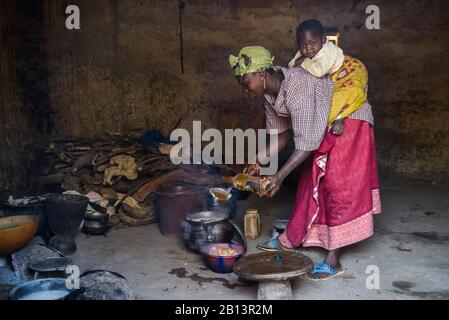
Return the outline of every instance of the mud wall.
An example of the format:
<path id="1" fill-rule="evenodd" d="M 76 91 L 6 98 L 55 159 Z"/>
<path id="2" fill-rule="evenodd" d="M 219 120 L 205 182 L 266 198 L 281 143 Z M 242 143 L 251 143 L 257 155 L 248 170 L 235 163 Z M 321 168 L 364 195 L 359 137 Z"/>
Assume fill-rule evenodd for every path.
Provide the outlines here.
<path id="1" fill-rule="evenodd" d="M 367 1 L 271 1 L 267 0 L 225 1 L 186 0 L 183 19 L 184 59 L 184 74 L 181 74 L 178 1 L 124 1 L 110 0 L 88 1 L 71 1 L 81 8 L 81 31 L 69 31 L 64 28 L 64 9 L 67 1 L 46 2 L 45 11 L 49 68 L 51 72 L 50 83 L 50 97 L 55 113 L 56 133 L 61 134 L 88 135 L 103 131 L 125 131 L 133 129 L 158 128 L 166 132 L 182 117 L 182 126 L 190 129 L 192 120 L 203 120 L 204 127 L 251 126 L 261 125 L 261 117 L 254 117 L 258 104 L 246 98 L 231 76 L 227 62 L 228 53 L 237 53 L 242 45 L 261 44 L 272 50 L 279 64 L 286 64 L 295 51 L 295 28 L 299 20 L 316 17 L 328 27 L 337 27 L 342 34 L 341 43 L 346 52 L 360 58 L 367 66 L 370 73 L 370 88 L 369 97 L 375 109 L 376 127 L 380 163 L 383 176 L 403 174 L 430 178 L 448 178 L 449 144 L 449 131 L 444 119 L 448 116 L 449 60 L 441 58 L 448 53 L 449 24 L 445 15 L 449 6 L 445 1 L 377 1 L 381 11 L 381 30 L 366 30 L 365 25 Z"/>
<path id="2" fill-rule="evenodd" d="M 448 54 L 449 25 L 445 16 L 449 6 L 446 1 L 411 1 L 397 2 L 382 0 L 376 2 L 381 11 L 381 30 L 365 29 L 365 8 L 371 1 L 253 0 L 240 1 L 222 0 L 186 0 L 183 18 L 184 74 L 181 69 L 179 6 L 177 0 L 96 0 L 53 1 L 30 1 L 40 5 L 40 9 L 27 15 L 21 8 L 16 19 L 0 19 L 2 38 L 24 25 L 39 26 L 28 33 L 21 32 L 0 54 L 2 65 L 1 91 L 4 122 L 1 130 L 15 146 L 11 153 L 1 155 L 2 184 L 23 180 L 23 176 L 12 177 L 5 173 L 30 162 L 17 152 L 47 136 L 50 128 L 52 136 L 89 136 L 106 131 L 124 132 L 157 128 L 166 134 L 181 117 L 181 127 L 190 128 L 193 120 L 203 120 L 203 127 L 256 127 L 262 125 L 263 115 L 259 103 L 246 97 L 231 75 L 227 61 L 228 54 L 237 52 L 243 45 L 260 44 L 272 50 L 278 64 L 285 65 L 296 51 L 295 28 L 300 20 L 315 17 L 329 27 L 337 27 L 341 33 L 341 45 L 346 52 L 362 60 L 368 68 L 370 75 L 369 98 L 374 106 L 379 161 L 383 178 L 397 175 L 429 180 L 447 180 L 449 176 L 449 134 L 446 120 L 449 116 L 449 59 L 442 58 Z M 37 70 L 27 66 L 37 74 L 45 74 L 42 88 L 32 88 L 31 100 L 28 86 L 24 89 L 16 68 L 18 57 L 16 51 L 20 49 L 22 60 L 28 50 L 19 43 L 29 43 L 28 38 L 32 37 L 40 56 Z M 65 25 L 65 7 L 70 4 L 78 5 L 81 11 L 81 30 L 66 30 Z M 34 16 L 33 22 L 26 17 Z"/>
<path id="3" fill-rule="evenodd" d="M 44 41 L 43 21 L 40 2 L 36 1 L 10 0 L 0 1 L 0 150 L 0 199 L 4 199 L 8 195 L 16 192 L 25 193 L 36 186 L 42 164 L 40 156 L 51 136 L 53 127 L 49 96 L 48 79 Z"/>

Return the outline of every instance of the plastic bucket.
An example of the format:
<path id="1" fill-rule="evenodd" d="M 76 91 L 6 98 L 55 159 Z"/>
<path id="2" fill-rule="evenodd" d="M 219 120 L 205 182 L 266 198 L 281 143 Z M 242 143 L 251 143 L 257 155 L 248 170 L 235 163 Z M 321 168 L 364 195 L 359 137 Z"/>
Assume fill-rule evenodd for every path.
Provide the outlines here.
<path id="1" fill-rule="evenodd" d="M 205 208 L 206 200 L 206 196 L 208 192 L 208 188 L 199 186 L 187 185 L 174 185 L 163 187 L 155 191 L 155 200 L 160 230 L 163 235 L 168 235 L 177 233 L 181 231 L 181 226 L 187 215 L 193 213 L 201 211 Z"/>

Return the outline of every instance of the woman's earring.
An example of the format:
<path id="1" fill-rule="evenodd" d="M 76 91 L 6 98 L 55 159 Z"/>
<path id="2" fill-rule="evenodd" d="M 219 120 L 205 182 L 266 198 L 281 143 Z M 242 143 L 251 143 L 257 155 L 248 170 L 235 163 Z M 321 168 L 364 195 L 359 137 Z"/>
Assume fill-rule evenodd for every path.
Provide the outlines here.
<path id="1" fill-rule="evenodd" d="M 265 77 L 262 78 L 264 85 L 264 90 L 266 90 L 266 82 Z"/>

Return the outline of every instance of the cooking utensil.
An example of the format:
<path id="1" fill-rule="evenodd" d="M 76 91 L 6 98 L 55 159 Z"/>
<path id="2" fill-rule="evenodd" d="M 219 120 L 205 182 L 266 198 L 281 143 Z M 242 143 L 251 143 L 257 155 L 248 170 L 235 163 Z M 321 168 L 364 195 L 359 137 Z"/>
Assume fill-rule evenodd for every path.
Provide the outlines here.
<path id="1" fill-rule="evenodd" d="M 39 218 L 36 216 L 11 216 L 13 217 L 0 218 L 0 257 L 6 256 L 19 250 L 26 246 L 33 238 L 38 228 L 39 222 Z"/>
<path id="2" fill-rule="evenodd" d="M 230 243 L 233 239 L 235 235 L 235 230 L 240 238 L 241 242 L 246 249 L 246 241 L 240 229 L 230 218 L 228 213 L 220 211 L 202 211 L 187 216 L 184 224 L 183 225 L 183 237 L 188 248 L 194 251 L 200 252 L 202 246 L 209 243 Z"/>
<path id="3" fill-rule="evenodd" d="M 76 244 L 75 239 L 87 208 L 89 201 L 88 197 L 68 194 L 51 194 L 46 196 L 47 200 L 47 214 L 51 230 L 55 235 L 49 242 L 50 245 L 66 255 L 70 255 L 76 252 Z"/>
<path id="4" fill-rule="evenodd" d="M 215 272 L 224 274 L 233 272 L 233 267 L 236 262 L 243 256 L 246 251 L 246 249 L 241 245 L 226 243 L 212 243 L 202 247 L 201 252 L 205 260 L 207 265 Z M 212 254 L 212 250 L 217 248 L 229 248 L 235 251 L 237 254 L 231 256 L 217 255 Z"/>
<path id="5" fill-rule="evenodd" d="M 101 220 L 95 219 L 97 220 L 91 220 L 85 219 L 84 222 L 83 227 L 83 231 L 88 234 L 93 235 L 105 235 L 111 228 L 111 224 L 106 220 L 105 219 Z"/>
<path id="6" fill-rule="evenodd" d="M 210 196 L 211 194 L 213 198 L 217 200 L 222 201 L 230 200 L 232 197 L 231 190 L 234 188 L 232 187 L 227 188 L 229 189 L 219 188 L 210 188 L 209 190 Z"/>
<path id="7" fill-rule="evenodd" d="M 15 216 L 24 215 L 37 216 L 39 219 L 39 225 L 36 234 L 47 240 L 50 238 L 50 230 L 48 224 L 46 209 L 46 205 L 43 201 L 43 198 L 38 197 L 36 201 L 40 202 L 34 202 L 26 204 L 14 205 L 7 203 L 7 208 L 5 216 Z"/>
<path id="8" fill-rule="evenodd" d="M 72 292 L 67 288 L 65 279 L 57 278 L 50 278 L 48 279 L 42 279 L 30 281 L 23 284 L 14 288 L 10 293 L 10 298 L 13 300 L 63 300 Z"/>
<path id="9" fill-rule="evenodd" d="M 60 257 L 56 258 L 48 258 L 36 260 L 32 261 L 28 266 L 29 269 L 35 272 L 34 279 L 43 278 L 67 278 L 66 271 L 67 267 L 72 264 L 72 260 L 70 258 Z"/>
<path id="10" fill-rule="evenodd" d="M 182 184 L 182 185 L 177 184 L 161 188 L 155 191 L 156 198 L 155 199 L 159 224 L 160 228 L 162 234 L 167 235 L 178 233 L 184 220 L 187 215 L 205 209 L 207 189 L 205 187 Z"/>
<path id="11" fill-rule="evenodd" d="M 59 257 L 55 258 L 48 258 L 36 260 L 31 262 L 28 266 L 31 270 L 44 273 L 42 272 L 64 271 L 65 273 L 66 268 L 72 263 L 72 259 L 64 257 Z"/>
<path id="12" fill-rule="evenodd" d="M 207 198 L 207 211 L 223 211 L 228 213 L 231 219 L 234 218 L 234 217 L 236 213 L 237 205 L 236 201 L 232 198 L 232 194 L 228 199 L 229 200 L 221 200 L 215 196 L 213 195 L 214 191 L 210 191 Z"/>
<path id="13" fill-rule="evenodd" d="M 111 275 L 116 276 L 125 280 L 127 280 L 124 276 L 116 272 L 107 270 L 99 269 L 94 269 L 92 270 L 88 270 L 83 273 L 82 273 L 80 277 L 84 277 L 90 274 L 99 273 L 106 273 Z"/>

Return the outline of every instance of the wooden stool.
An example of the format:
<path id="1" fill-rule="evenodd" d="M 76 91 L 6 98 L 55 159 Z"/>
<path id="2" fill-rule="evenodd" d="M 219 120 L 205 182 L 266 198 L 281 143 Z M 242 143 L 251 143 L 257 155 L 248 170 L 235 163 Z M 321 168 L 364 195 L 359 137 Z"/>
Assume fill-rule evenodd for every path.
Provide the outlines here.
<path id="1" fill-rule="evenodd" d="M 257 300 L 290 300 L 293 298 L 290 279 L 298 277 L 306 273 L 309 269 L 313 267 L 313 263 L 311 259 L 302 254 L 294 252 L 262 252 L 264 253 L 253 254 L 243 257 L 234 265 L 234 272 L 242 279 L 253 281 L 258 281 L 258 287 Z"/>

